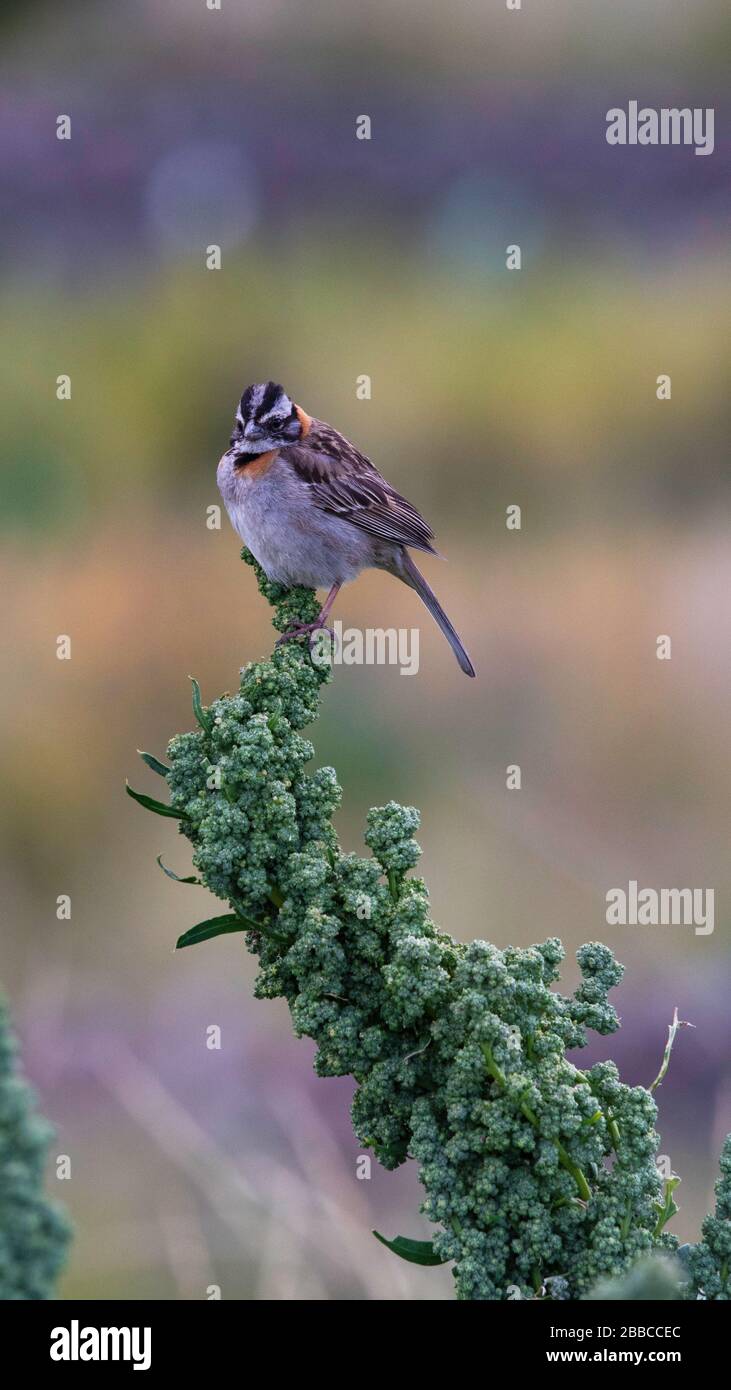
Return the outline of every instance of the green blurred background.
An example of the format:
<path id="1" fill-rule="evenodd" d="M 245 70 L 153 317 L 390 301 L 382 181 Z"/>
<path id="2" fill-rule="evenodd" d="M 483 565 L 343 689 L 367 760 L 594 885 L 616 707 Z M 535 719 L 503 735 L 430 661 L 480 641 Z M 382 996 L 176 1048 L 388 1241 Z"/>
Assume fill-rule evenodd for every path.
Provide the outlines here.
<path id="1" fill-rule="evenodd" d="M 159 794 L 134 749 L 163 752 L 168 736 L 191 725 L 188 671 L 211 699 L 272 642 L 267 613 L 227 523 L 208 529 L 216 469 L 243 386 L 271 377 L 355 440 L 430 519 L 450 564 L 425 566 L 479 669 L 468 684 L 413 595 L 384 575 L 366 575 L 338 600 L 344 624 L 420 626 L 421 673 L 406 680 L 393 668 L 339 668 L 315 734 L 318 760 L 335 764 L 346 795 L 338 826 L 345 847 L 360 848 L 366 808 L 393 797 L 422 807 L 424 863 L 436 920 L 455 935 L 526 944 L 558 933 L 567 947 L 566 983 L 577 982 L 573 952 L 584 939 L 606 939 L 628 968 L 616 998 L 623 1032 L 592 1045 L 591 1056 L 614 1055 L 633 1084 L 655 1076 L 674 1005 L 697 1027 L 681 1034 L 660 1099 L 661 1150 L 683 1178 L 676 1232 L 692 1240 L 708 1206 L 721 1138 L 731 1126 L 727 847 L 731 780 L 727 355 L 729 166 L 722 81 L 731 20 L 721 1 L 644 3 L 555 0 L 517 12 L 468 0 L 354 4 L 224 0 L 220 14 L 198 0 L 111 3 L 7 6 L 2 17 L 0 164 L 7 212 L 1 237 L 3 520 L 2 929 L 0 968 L 32 1077 L 72 1164 L 72 1181 L 49 1184 L 71 1209 L 78 1232 L 61 1297 L 202 1298 L 213 1284 L 229 1299 L 450 1298 L 449 1272 L 412 1269 L 375 1244 L 369 1229 L 426 1236 L 414 1166 L 359 1182 L 348 1116 L 351 1083 L 316 1080 L 310 1043 L 293 1039 L 285 1006 L 252 1001 L 253 964 L 234 937 L 174 956 L 178 932 L 209 914 L 210 900 L 162 877 L 154 855 L 185 873 L 189 861 L 172 825 L 143 816 L 124 795 L 124 781 Z M 609 148 L 604 140 L 606 109 L 634 98 L 643 104 L 716 106 L 716 150 Z M 716 932 L 704 938 L 683 927 L 607 928 L 604 893 L 626 883 L 715 888 Z M 523 270 L 505 270 L 505 247 L 521 244 Z M 520 763 L 523 790 L 506 791 L 505 768 Z M 223 246 L 222 270 L 205 269 L 205 247 Z M 656 637 L 672 635 L 672 661 L 656 660 Z M 672 375 L 672 401 L 656 400 L 658 374 Z M 72 140 L 55 139 L 57 114 L 71 115 Z M 505 529 L 508 505 L 522 506 L 523 530 Z M 72 920 L 56 920 L 56 897 L 71 894 Z M 371 115 L 372 140 L 355 139 L 357 115 Z M 57 635 L 72 637 L 72 660 L 56 660 Z M 222 1050 L 205 1048 L 208 1025 L 222 1027 Z M 56 400 L 56 378 L 71 376 L 72 400 Z M 372 400 L 355 398 L 360 374 L 372 377 Z"/>

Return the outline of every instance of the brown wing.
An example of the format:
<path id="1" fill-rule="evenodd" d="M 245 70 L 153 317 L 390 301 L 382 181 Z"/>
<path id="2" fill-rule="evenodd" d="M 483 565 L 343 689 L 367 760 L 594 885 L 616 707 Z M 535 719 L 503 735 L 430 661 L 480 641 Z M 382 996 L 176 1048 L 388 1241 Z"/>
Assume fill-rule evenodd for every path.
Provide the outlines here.
<path id="1" fill-rule="evenodd" d="M 358 451 L 345 437 L 324 422 L 314 420 L 305 439 L 280 451 L 301 479 L 309 484 L 313 501 L 321 509 L 350 522 L 379 539 L 431 552 L 434 533 L 416 509 L 389 485 L 369 459 Z"/>

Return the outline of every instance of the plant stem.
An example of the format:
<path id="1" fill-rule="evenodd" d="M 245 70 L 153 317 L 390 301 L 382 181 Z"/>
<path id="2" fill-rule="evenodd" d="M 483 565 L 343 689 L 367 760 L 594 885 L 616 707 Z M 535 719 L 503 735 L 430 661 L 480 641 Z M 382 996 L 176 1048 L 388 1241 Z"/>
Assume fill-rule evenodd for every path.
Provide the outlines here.
<path id="1" fill-rule="evenodd" d="M 556 1141 L 559 1158 L 559 1162 L 573 1178 L 576 1184 L 579 1195 L 584 1201 L 589 1201 L 592 1194 L 584 1174 L 580 1167 L 572 1160 L 562 1145 Z"/>
<path id="2" fill-rule="evenodd" d="M 678 1030 L 682 1027 L 694 1027 L 695 1025 L 679 1020 L 677 1006 L 674 1010 L 672 1023 L 668 1026 L 668 1036 L 659 1073 L 648 1089 L 651 1093 L 660 1085 L 666 1074 L 669 1066 L 672 1050 Z"/>
<path id="3" fill-rule="evenodd" d="M 556 1145 L 560 1164 L 570 1173 L 576 1184 L 579 1195 L 585 1202 L 591 1199 L 591 1191 L 582 1170 L 570 1157 L 560 1142 L 554 1141 Z M 481 1047 L 485 1061 L 487 1071 L 501 1089 L 505 1089 L 507 1082 L 504 1074 L 495 1060 L 489 1042 L 482 1042 Z M 521 1102 L 520 1107 L 521 1111 L 533 1126 L 538 1130 L 540 1129 L 539 1120 L 533 1111 L 526 1102 Z"/>

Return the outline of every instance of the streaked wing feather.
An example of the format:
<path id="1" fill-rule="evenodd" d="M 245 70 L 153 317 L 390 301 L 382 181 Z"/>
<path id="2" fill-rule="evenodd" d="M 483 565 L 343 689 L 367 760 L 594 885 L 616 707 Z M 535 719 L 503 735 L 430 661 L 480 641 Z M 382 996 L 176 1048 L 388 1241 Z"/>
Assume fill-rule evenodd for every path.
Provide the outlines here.
<path id="1" fill-rule="evenodd" d="M 323 422 L 314 421 L 306 440 L 281 451 L 303 481 L 309 483 L 313 502 L 323 510 L 350 522 L 378 539 L 432 552 L 434 533 L 420 514 L 406 499 L 388 484 L 369 459 L 361 453 L 343 436 Z"/>

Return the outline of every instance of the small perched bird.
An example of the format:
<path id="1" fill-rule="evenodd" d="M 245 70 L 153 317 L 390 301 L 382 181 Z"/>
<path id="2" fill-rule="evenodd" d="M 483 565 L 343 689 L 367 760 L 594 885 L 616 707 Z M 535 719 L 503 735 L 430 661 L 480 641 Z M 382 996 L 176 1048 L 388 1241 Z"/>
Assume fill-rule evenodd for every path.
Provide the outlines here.
<path id="1" fill-rule="evenodd" d="M 324 627 L 340 587 L 367 567 L 383 569 L 416 590 L 451 645 L 462 671 L 472 677 L 476 673 L 457 633 L 408 552 L 412 548 L 435 554 L 433 532 L 417 510 L 389 485 L 369 459 L 331 425 L 311 417 L 288 397 L 282 386 L 272 381 L 248 386 L 241 398 L 229 447 L 218 464 L 217 483 L 233 526 L 270 579 L 289 587 L 297 585 L 330 589 L 316 623 L 291 629 L 280 641 Z"/>

